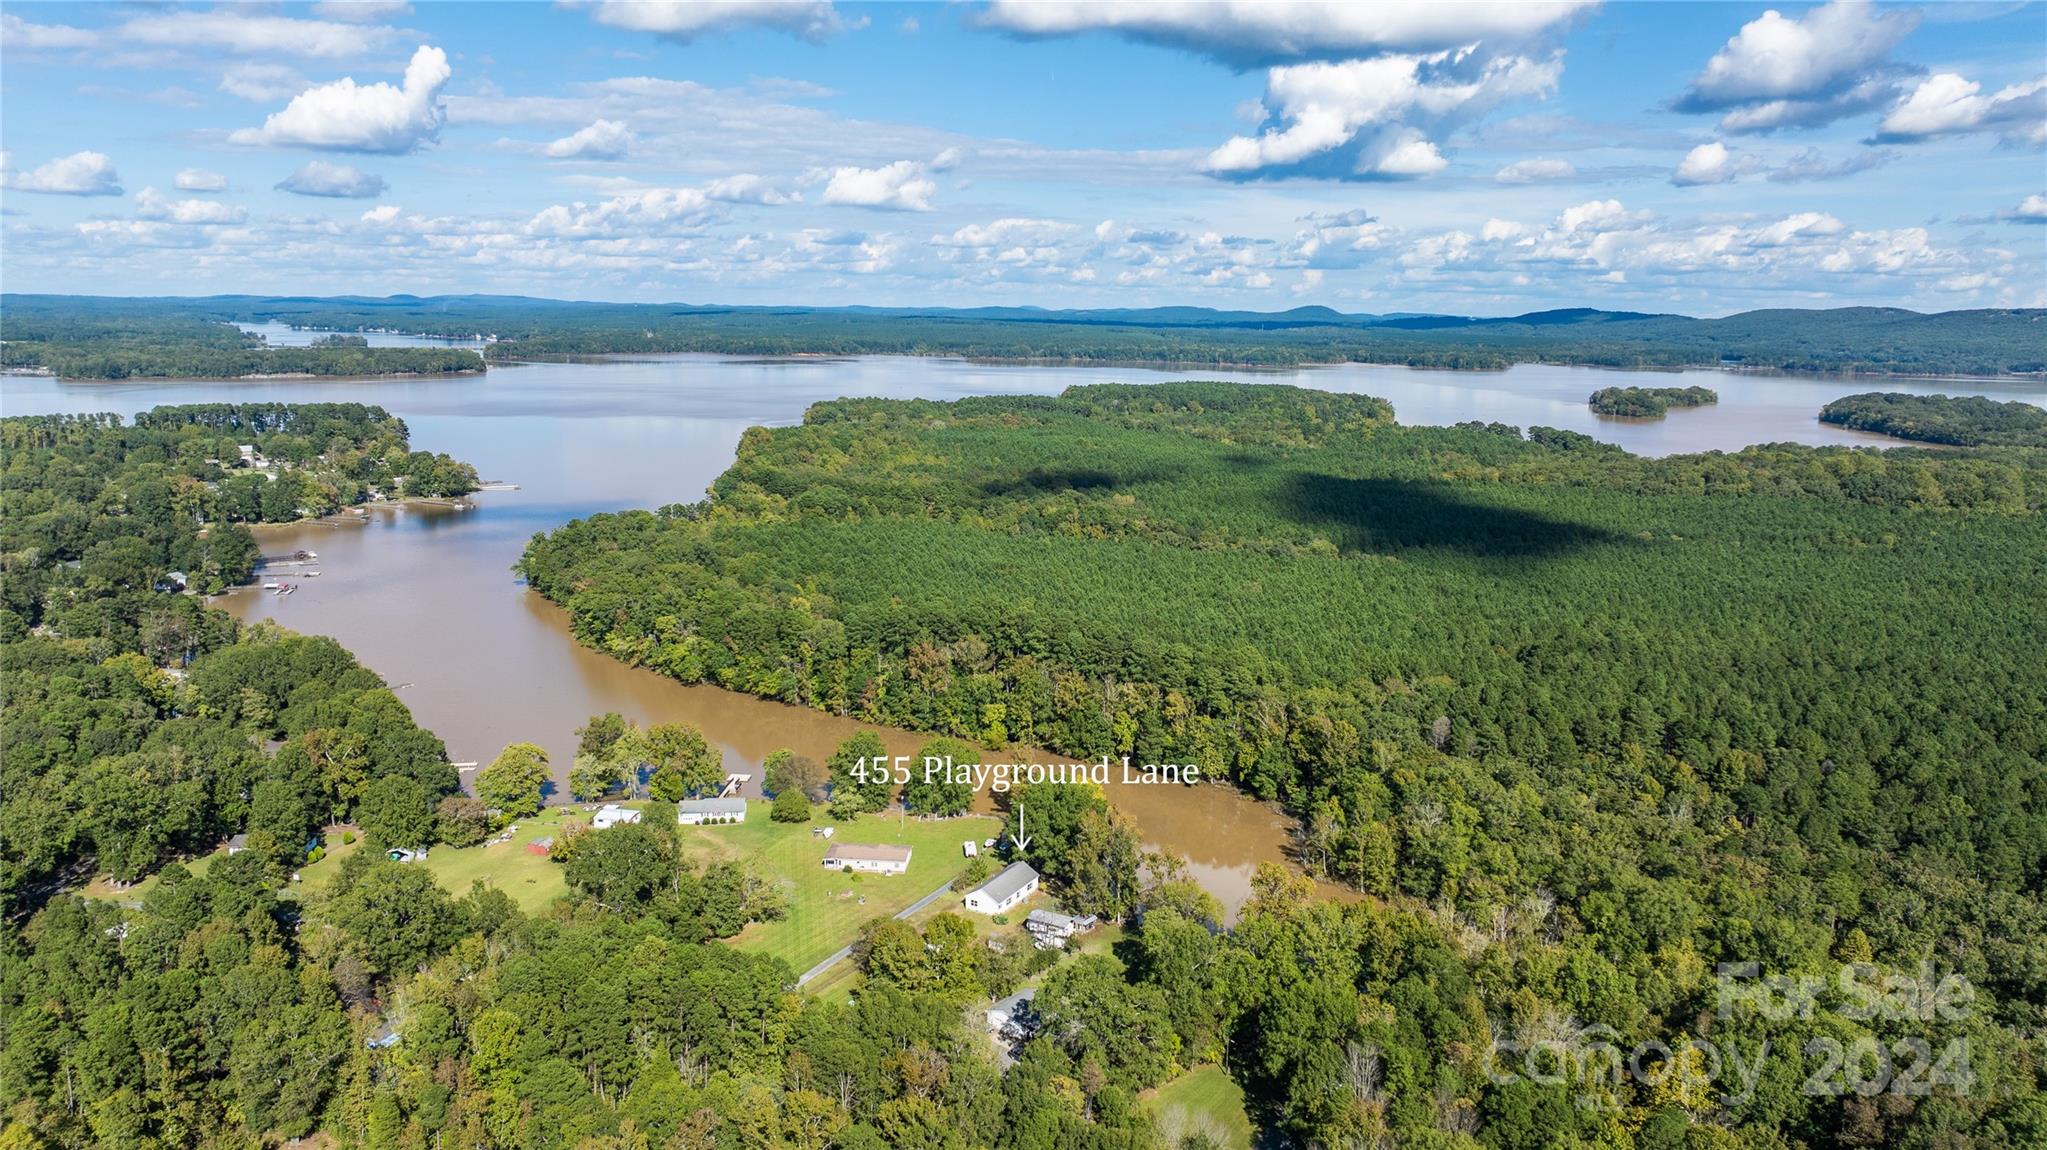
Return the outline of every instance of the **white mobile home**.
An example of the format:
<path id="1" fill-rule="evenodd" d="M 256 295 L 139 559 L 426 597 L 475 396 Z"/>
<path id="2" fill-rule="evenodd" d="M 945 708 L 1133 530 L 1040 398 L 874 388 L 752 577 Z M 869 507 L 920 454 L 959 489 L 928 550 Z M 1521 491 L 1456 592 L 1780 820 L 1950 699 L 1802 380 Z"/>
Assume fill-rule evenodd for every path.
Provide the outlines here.
<path id="1" fill-rule="evenodd" d="M 880 844 L 836 843 L 827 850 L 822 860 L 825 867 L 840 870 L 887 874 L 902 874 L 906 872 L 912 856 L 912 849 L 906 846 Z"/>
<path id="2" fill-rule="evenodd" d="M 725 824 L 744 823 L 748 807 L 745 800 L 734 798 L 716 798 L 714 799 L 684 800 L 678 804 L 678 822 L 683 825 Z"/>

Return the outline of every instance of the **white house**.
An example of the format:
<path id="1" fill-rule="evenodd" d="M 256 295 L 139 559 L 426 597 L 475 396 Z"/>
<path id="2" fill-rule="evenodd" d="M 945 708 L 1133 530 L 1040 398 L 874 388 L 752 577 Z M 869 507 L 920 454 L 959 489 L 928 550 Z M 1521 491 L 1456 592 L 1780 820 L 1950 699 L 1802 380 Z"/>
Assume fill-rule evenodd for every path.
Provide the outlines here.
<path id="1" fill-rule="evenodd" d="M 967 909 L 984 914 L 998 914 L 1022 902 L 1039 889 L 1040 876 L 1029 864 L 1019 861 L 1011 864 L 965 897 L 964 904 Z"/>
<path id="2" fill-rule="evenodd" d="M 835 843 L 826 852 L 822 861 L 825 867 L 841 870 L 888 874 L 902 874 L 906 872 L 912 856 L 912 848 L 905 846 L 881 844 Z"/>
<path id="3" fill-rule="evenodd" d="M 984 1012 L 989 1031 L 999 1037 L 1012 1039 L 1022 1037 L 1027 1028 L 1036 988 L 1025 988 L 1008 997 L 994 1003 Z"/>
<path id="4" fill-rule="evenodd" d="M 600 830 L 616 825 L 642 822 L 642 814 L 640 810 L 621 807 L 615 804 L 606 804 L 595 813 L 592 822 L 593 829 Z"/>
<path id="5" fill-rule="evenodd" d="M 1094 930 L 1098 919 L 1093 915 L 1071 916 L 1048 910 L 1038 909 L 1030 912 L 1025 919 L 1025 928 L 1032 936 L 1037 949 L 1063 949 L 1072 936 Z"/>
<path id="6" fill-rule="evenodd" d="M 729 823 L 744 823 L 747 812 L 746 800 L 735 798 L 714 798 L 712 799 L 684 800 L 678 804 L 678 822 L 682 825 L 695 825 Z"/>

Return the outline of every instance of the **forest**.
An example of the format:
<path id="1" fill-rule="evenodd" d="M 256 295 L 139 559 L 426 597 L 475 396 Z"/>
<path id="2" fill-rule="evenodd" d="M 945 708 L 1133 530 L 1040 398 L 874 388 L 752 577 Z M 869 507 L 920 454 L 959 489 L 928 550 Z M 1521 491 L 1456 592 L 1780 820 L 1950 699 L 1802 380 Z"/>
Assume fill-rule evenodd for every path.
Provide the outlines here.
<path id="1" fill-rule="evenodd" d="M 1524 362 L 1632 368 L 1734 367 L 1746 370 L 1853 374 L 1984 375 L 2047 373 L 2038 308 L 1924 313 L 1884 308 L 1755 311 L 1711 319 L 1579 308 L 1504 317 L 1342 313 L 1316 306 L 1266 314 L 1189 307 L 1055 311 L 1030 308 L 828 308 L 589 303 L 502 296 L 285 298 L 250 296 L 138 299 L 9 294 L 0 299 L 0 329 L 10 364 L 50 367 L 62 374 L 107 377 L 127 358 L 169 355 L 150 350 L 175 333 L 180 356 L 250 356 L 225 324 L 273 321 L 343 333 L 380 330 L 469 339 L 494 336 L 482 354 L 492 361 L 559 360 L 633 353 L 705 353 L 731 355 L 936 355 L 1011 360 L 1289 365 L 1354 361 L 1452 369 L 1499 370 Z M 382 357 L 391 371 L 454 371 L 480 367 L 472 352 L 440 349 L 315 350 L 310 364 L 347 362 L 346 356 Z M 216 348 L 192 343 L 201 337 L 230 345 Z"/>
<path id="2" fill-rule="evenodd" d="M 1663 418 L 1672 407 L 1685 408 L 1718 404 L 1718 393 L 1701 385 L 1680 388 L 1609 387 L 1593 392 L 1588 400 L 1590 409 L 1600 415 L 1635 418 Z"/>
<path id="3" fill-rule="evenodd" d="M 2000 445 L 2009 446 L 2047 447 L 2047 409 L 2021 401 L 1999 402 L 1983 397 L 1870 392 L 1844 397 L 1827 404 L 1818 416 L 1822 422 L 1917 441 L 1965 447 Z"/>
<path id="4" fill-rule="evenodd" d="M 448 375 L 480 372 L 486 366 L 477 351 L 457 348 L 373 348 L 359 335 L 322 339 L 307 347 L 270 348 L 260 335 L 243 332 L 226 319 L 140 301 L 122 301 L 118 309 L 87 310 L 42 304 L 44 297 L 7 296 L 0 306 L 0 367 L 20 371 L 41 371 L 64 378 L 106 380 L 137 378 L 347 377 L 394 375 Z"/>
<path id="5" fill-rule="evenodd" d="M 410 450 L 406 425 L 382 408 L 357 404 L 207 404 L 157 407 L 126 423 L 115 413 L 0 418 L 0 572 L 6 576 L 0 599 L 31 626 L 41 623 L 45 604 L 90 604 L 90 596 L 53 594 L 56 589 L 149 591 L 176 572 L 192 590 L 210 594 L 248 580 L 260 555 L 247 525 L 324 515 L 380 497 L 461 495 L 477 488 L 475 469 L 444 454 Z"/>
<path id="6" fill-rule="evenodd" d="M 1625 1044 L 1709 1034 L 1721 963 L 1797 975 L 1854 963 L 1955 974 L 1975 988 L 1980 1044 L 2017 1053 L 2047 1010 L 2047 770 L 2047 672 L 2032 649 L 2047 626 L 2037 556 L 2047 552 L 2047 453 L 2009 447 L 1936 452 L 1771 446 L 1730 454 L 1643 459 L 1554 428 L 1401 428 L 1383 401 L 1274 386 L 1075 387 L 1062 396 L 819 403 L 797 428 L 751 430 L 706 503 L 592 517 L 533 540 L 520 569 L 592 647 L 680 679 L 985 743 L 1190 762 L 1296 812 L 1304 863 L 1416 921 L 1414 946 L 1482 964 L 1471 999 L 1442 1009 L 1495 1032 L 1609 1026 Z M 1371 922 L 1363 967 L 1337 967 L 1319 1062 L 1248 1061 L 1241 1046 L 1307 1021 L 1293 1012 L 1226 1039 L 1231 1070 L 1289 1136 L 1336 1145 L 1370 1111 L 1406 1140 L 1457 1129 L 1488 1145 L 1576 1145 L 1508 1136 L 1493 1115 L 1546 1102 L 1436 1077 L 1389 1089 L 1370 982 L 1413 957 L 1380 912 L 1314 911 Z M 2001 1145 L 2039 1127 L 2041 1060 L 2020 1054 L 2001 1083 L 1917 1100 L 1681 1106 L 1667 1117 L 1639 1095 L 1629 1138 L 1653 1145 Z M 1455 1030 L 1445 1017 L 1403 1002 L 1388 1023 L 1435 1037 Z M 1308 1086 L 1356 1072 L 1348 1102 Z M 1461 1096 L 1476 1108 L 1466 1128 L 1442 1111 Z M 1344 1069 L 1351 1043 L 1373 1056 Z"/>

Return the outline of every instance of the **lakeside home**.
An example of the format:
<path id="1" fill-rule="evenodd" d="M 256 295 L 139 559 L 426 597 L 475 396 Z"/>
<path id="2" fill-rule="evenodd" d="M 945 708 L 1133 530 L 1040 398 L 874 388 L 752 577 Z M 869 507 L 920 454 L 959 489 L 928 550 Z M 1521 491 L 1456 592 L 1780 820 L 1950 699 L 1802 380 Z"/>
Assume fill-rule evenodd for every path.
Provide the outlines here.
<path id="1" fill-rule="evenodd" d="M 1073 936 L 1091 931 L 1098 925 L 1098 919 L 1092 915 L 1071 916 L 1053 911 L 1038 909 L 1030 912 L 1025 919 L 1025 929 L 1032 935 L 1036 949 L 1063 949 Z"/>
<path id="2" fill-rule="evenodd" d="M 678 803 L 678 823 L 684 825 L 727 824 L 744 823 L 748 807 L 745 800 L 736 798 L 716 798 L 714 799 L 686 800 Z"/>
<path id="3" fill-rule="evenodd" d="M 593 829 L 600 830 L 616 825 L 638 823 L 642 820 L 642 812 L 636 809 L 626 808 L 613 804 L 606 804 L 595 813 L 592 822 Z"/>
<path id="4" fill-rule="evenodd" d="M 825 853 L 822 862 L 825 867 L 848 871 L 888 874 L 906 874 L 913 853 L 911 847 L 885 844 L 835 843 Z"/>
<path id="5" fill-rule="evenodd" d="M 1024 901 L 1039 888 L 1040 876 L 1028 863 L 1020 861 L 1011 864 L 965 897 L 964 905 L 968 910 L 991 915 L 1000 913 Z"/>

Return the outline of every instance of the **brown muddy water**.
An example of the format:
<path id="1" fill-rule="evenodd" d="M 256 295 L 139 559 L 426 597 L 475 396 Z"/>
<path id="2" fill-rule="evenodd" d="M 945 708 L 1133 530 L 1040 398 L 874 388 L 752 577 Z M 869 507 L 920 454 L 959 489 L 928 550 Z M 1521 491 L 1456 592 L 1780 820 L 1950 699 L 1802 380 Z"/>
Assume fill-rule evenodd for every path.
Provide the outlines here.
<path id="1" fill-rule="evenodd" d="M 1757 442 L 1895 443 L 1822 425 L 1814 415 L 1830 399 L 1879 386 L 1864 382 L 1699 372 L 1674 375 L 1526 366 L 1500 373 L 1429 372 L 1359 365 L 1257 373 L 975 364 L 957 360 L 883 358 L 766 362 L 683 355 L 612 363 L 513 366 L 462 379 L 73 384 L 41 377 L 0 378 L 0 408 L 6 415 L 110 410 L 126 415 L 165 403 L 350 401 L 380 404 L 407 420 L 415 449 L 449 452 L 519 490 L 479 492 L 468 511 L 432 506 L 380 507 L 353 523 L 318 522 L 262 530 L 265 554 L 317 551 L 317 579 L 281 567 L 265 574 L 300 585 L 288 598 L 248 588 L 219 600 L 238 617 L 333 636 L 384 677 L 456 760 L 486 763 L 511 741 L 539 743 L 565 779 L 578 727 L 592 715 L 615 710 L 640 723 L 691 721 L 722 749 L 728 769 L 757 774 L 764 755 L 781 746 L 821 759 L 861 724 L 708 687 L 688 686 L 616 662 L 572 641 L 562 612 L 525 588 L 510 569 L 530 537 L 574 518 L 604 511 L 697 500 L 726 465 L 747 426 L 797 423 L 809 403 L 842 396 L 948 399 L 977 394 L 1054 393 L 1076 383 L 1194 378 L 1278 382 L 1386 397 L 1405 423 L 1437 424 L 1476 419 L 1571 428 L 1643 454 L 1737 448 Z M 1286 859 L 1290 820 L 1224 786 L 1112 786 L 1111 798 L 1133 816 L 1151 846 L 1187 857 L 1191 873 L 1234 910 L 1247 895 L 1256 864 Z M 1605 421 L 1587 411 L 1584 398 L 1600 386 L 1713 386 L 1722 402 L 1652 423 Z M 2041 402 L 2042 388 L 1999 381 L 1884 381 L 1883 390 L 1962 393 Z M 915 733 L 880 730 L 893 753 L 910 753 L 921 740 Z"/>

